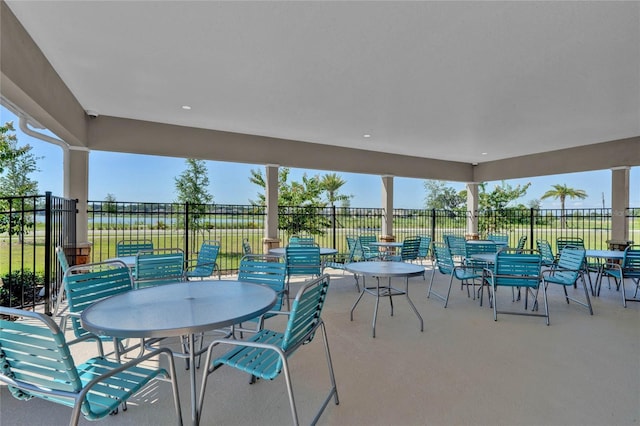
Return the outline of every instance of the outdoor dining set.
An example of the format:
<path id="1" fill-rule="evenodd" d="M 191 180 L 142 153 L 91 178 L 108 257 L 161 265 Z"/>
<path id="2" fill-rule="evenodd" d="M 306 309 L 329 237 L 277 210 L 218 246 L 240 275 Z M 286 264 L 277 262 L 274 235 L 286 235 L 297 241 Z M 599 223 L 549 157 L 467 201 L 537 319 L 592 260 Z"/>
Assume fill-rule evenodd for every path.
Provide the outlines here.
<path id="1" fill-rule="evenodd" d="M 330 387 L 312 423 L 316 423 L 331 400 L 339 404 L 338 393 L 326 330 L 321 316 L 329 287 L 331 269 L 353 274 L 358 295 L 350 310 L 350 319 L 366 293 L 375 297 L 371 336 L 375 338 L 379 301 L 388 298 L 393 316 L 393 297 L 400 296 L 407 300 L 423 332 L 424 320 L 409 295 L 410 278 L 432 273 L 425 294 L 442 300 L 447 308 L 454 279 L 482 306 L 486 298 L 496 321 L 499 314 L 540 316 L 549 326 L 548 285 L 561 285 L 567 303 L 576 302 L 593 314 L 591 298 L 599 296 L 604 279 L 622 293 L 623 305 L 640 299 L 640 246 L 631 245 L 623 251 L 586 249 L 581 239 L 557 238 L 555 254 L 549 241 L 536 239 L 536 249 L 526 248 L 526 236 L 511 245 L 507 235 L 491 234 L 480 240 L 445 234 L 441 243 L 426 236 L 410 236 L 399 242 L 370 235 L 347 237 L 348 253 L 318 245 L 313 237 L 293 236 L 284 247 L 273 248 L 263 254 L 255 254 L 246 240 L 236 279 L 223 279 L 216 261 L 221 249 L 219 241 L 203 241 L 194 262 L 187 261 L 180 249 L 154 248 L 151 241 L 122 241 L 117 244 L 116 257 L 98 263 L 70 266 L 62 249 L 55 250 L 64 276 L 52 317 L 35 312 L 0 307 L 0 380 L 8 385 L 13 396 L 20 399 L 40 398 L 72 407 L 71 424 L 77 424 L 81 416 L 93 421 L 125 409 L 127 400 L 154 379 L 170 382 L 178 425 L 183 423 L 174 359 L 184 359 L 189 380 L 190 424 L 199 424 L 206 409 L 205 398 L 209 376 L 225 365 L 249 374 L 252 382 L 260 378 L 270 380 L 284 373 L 293 424 L 299 423 L 288 359 L 317 335 L 323 337 Z M 70 347 L 91 340 L 97 343 L 97 355 L 80 364 L 74 363 Z M 520 309 L 498 309 L 499 288 L 510 288 L 511 301 L 520 303 Z M 286 315 L 284 331 L 269 328 L 270 318 Z M 584 294 L 579 297 L 569 290 L 580 283 Z M 114 352 L 104 355 L 104 342 L 113 343 Z M 436 275 L 448 276 L 448 286 L 438 289 L 446 280 L 435 280 Z M 624 281 L 631 282 L 634 294 L 628 293 Z M 393 283 L 396 278 L 403 278 L 404 286 Z M 290 280 L 297 275 L 305 277 L 305 281 Z"/>

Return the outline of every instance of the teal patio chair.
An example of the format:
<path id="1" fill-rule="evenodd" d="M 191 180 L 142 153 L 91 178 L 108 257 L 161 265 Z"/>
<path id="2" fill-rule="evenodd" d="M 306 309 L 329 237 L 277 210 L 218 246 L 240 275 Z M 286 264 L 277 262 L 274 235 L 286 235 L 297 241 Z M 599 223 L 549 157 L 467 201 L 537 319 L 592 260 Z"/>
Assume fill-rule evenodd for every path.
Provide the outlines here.
<path id="1" fill-rule="evenodd" d="M 378 247 L 371 245 L 371 243 L 377 242 L 377 237 L 374 235 L 358 235 L 358 241 L 362 250 L 363 255 L 365 260 L 380 260 L 380 252 Z"/>
<path id="2" fill-rule="evenodd" d="M 421 242 L 420 237 L 417 236 L 413 237 L 408 237 L 403 240 L 402 246 L 398 255 L 387 256 L 387 260 L 393 261 L 410 262 L 418 259 L 419 254 L 419 250 Z"/>
<path id="3" fill-rule="evenodd" d="M 285 251 L 286 253 L 287 279 L 285 287 L 285 292 L 287 299 L 287 306 L 290 307 L 289 295 L 290 293 L 289 285 L 291 277 L 298 275 L 314 277 L 320 276 L 322 272 L 322 266 L 320 254 L 320 248 L 316 245 L 291 245 L 286 247 Z"/>
<path id="4" fill-rule="evenodd" d="M 282 256 L 252 254 L 244 256 L 240 261 L 238 273 L 238 281 L 249 282 L 266 286 L 274 290 L 278 296 L 276 303 L 270 311 L 262 316 L 262 318 L 257 318 L 252 321 L 257 323 L 259 329 L 262 325 L 262 320 L 276 315 L 273 311 L 280 311 L 282 308 L 283 300 L 285 293 L 285 285 L 287 273 L 287 266 Z M 246 330 L 241 326 L 235 329 L 239 331 L 258 331 L 256 330 Z"/>
<path id="5" fill-rule="evenodd" d="M 291 236 L 293 237 L 290 237 L 288 245 L 315 245 L 316 243 L 314 238 L 312 237 Z"/>
<path id="6" fill-rule="evenodd" d="M 489 240 L 493 241 L 499 245 L 503 246 L 504 247 L 508 247 L 509 243 L 509 236 L 508 234 L 500 233 L 489 233 L 486 239 Z"/>
<path id="7" fill-rule="evenodd" d="M 134 282 L 136 288 L 141 288 L 173 283 L 185 280 L 184 265 L 184 253 L 181 249 L 175 248 L 168 248 L 139 252 L 136 257 L 134 272 Z"/>
<path id="8" fill-rule="evenodd" d="M 343 276 L 346 270 L 346 265 L 353 262 L 365 260 L 361 249 L 358 253 L 358 244 L 357 239 L 350 237 L 346 237 L 348 250 L 348 253 L 339 253 L 330 257 L 323 262 L 322 273 L 325 273 L 325 268 L 329 267 L 334 269 L 343 270 Z M 358 292 L 360 291 L 358 279 L 358 275 L 354 274 L 356 288 Z"/>
<path id="9" fill-rule="evenodd" d="M 431 257 L 431 246 L 432 238 L 428 236 L 419 236 L 420 240 L 420 243 L 418 253 L 418 257 L 421 261 L 426 260 Z"/>
<path id="10" fill-rule="evenodd" d="M 527 236 L 520 236 L 517 243 L 516 248 L 517 251 L 521 251 L 525 249 L 525 247 L 527 240 Z"/>
<path id="11" fill-rule="evenodd" d="M 472 240 L 465 243 L 465 256 L 462 263 L 468 270 L 470 274 L 478 274 L 482 275 L 485 268 L 491 267 L 491 264 L 482 260 L 474 259 L 473 256 L 477 254 L 494 254 L 498 252 L 499 247 L 493 240 Z M 474 295 L 473 293 L 474 300 L 476 295 L 475 290 L 475 281 L 474 284 Z M 482 282 L 479 284 L 482 286 Z"/>
<path id="12" fill-rule="evenodd" d="M 315 425 L 333 396 L 335 404 L 339 404 L 338 395 L 326 331 L 321 315 L 326 298 L 330 280 L 328 274 L 318 278 L 305 283 L 298 292 L 288 315 L 288 321 L 284 332 L 263 329 L 245 341 L 225 339 L 215 340 L 208 349 L 199 397 L 198 412 L 203 413 L 204 398 L 208 376 L 222 366 L 226 365 L 251 375 L 253 381 L 257 378 L 271 381 L 283 373 L 288 395 L 293 424 L 299 424 L 288 360 L 294 354 L 304 353 L 299 349 L 312 342 L 318 330 L 320 330 L 324 341 L 324 351 L 328 367 L 331 389 L 311 423 Z M 213 359 L 214 353 L 218 345 L 229 345 L 233 347 L 230 351 Z M 267 419 L 262 418 L 261 423 L 269 423 Z M 308 367 L 317 368 L 317 366 L 307 364 Z"/>
<path id="13" fill-rule="evenodd" d="M 449 248 L 451 255 L 461 263 L 466 255 L 466 239 L 463 237 L 450 234 L 444 234 L 443 237 L 444 242 Z"/>
<path id="14" fill-rule="evenodd" d="M 561 285 L 563 288 L 567 305 L 571 300 L 589 309 L 590 314 L 593 315 L 593 310 L 590 299 L 589 293 L 584 276 L 585 249 L 567 246 L 563 250 L 557 262 L 552 268 L 545 270 L 542 274 L 545 287 L 550 283 Z M 567 286 L 574 286 L 579 278 L 582 282 L 586 299 L 586 303 L 569 297 L 567 290 Z"/>
<path id="15" fill-rule="evenodd" d="M 523 315 L 541 317 L 545 317 L 547 326 L 549 323 L 549 314 L 547 300 L 546 290 L 544 285 L 540 285 L 542 277 L 541 274 L 541 257 L 539 253 L 516 253 L 505 248 L 497 254 L 495 263 L 492 268 L 485 269 L 485 274 L 484 279 L 489 285 L 490 293 L 490 297 L 493 307 L 494 321 L 497 321 L 497 314 Z M 502 311 L 498 310 L 496 296 L 498 287 L 523 288 L 525 289 L 525 298 L 524 311 Z M 528 313 L 526 301 L 530 291 L 534 294 L 534 308 L 537 309 L 537 298 L 540 287 L 542 288 L 544 307 L 544 314 Z"/>
<path id="16" fill-rule="evenodd" d="M 602 273 L 608 280 L 613 277 L 618 287 L 621 287 L 622 292 L 623 306 L 627 307 L 627 301 L 640 302 L 640 298 L 637 297 L 640 290 L 640 245 L 630 245 L 625 249 L 623 259 L 621 263 L 609 262 L 603 267 Z M 627 298 L 626 294 L 625 283 L 625 279 L 630 279 L 635 286 L 635 290 L 633 298 Z M 597 290 L 599 295 L 600 288 L 600 284 Z"/>
<path id="17" fill-rule="evenodd" d="M 207 240 L 202 243 L 196 259 L 188 262 L 184 272 L 186 280 L 189 280 L 193 278 L 199 278 L 202 280 L 211 277 L 217 269 L 218 279 L 221 280 L 221 272 L 217 260 L 220 248 L 220 242 L 215 240 Z"/>
<path id="18" fill-rule="evenodd" d="M 117 412 L 119 406 L 154 379 L 164 378 L 171 382 L 174 406 L 178 424 L 182 424 L 176 373 L 172 354 L 168 349 L 159 349 L 124 364 L 108 360 L 104 357 L 101 341 L 94 334 L 86 334 L 82 338 L 67 342 L 63 332 L 52 319 L 43 314 L 0 306 L 0 382 L 7 384 L 10 392 L 15 398 L 25 401 L 35 397 L 73 408 L 69 425 L 77 425 L 81 415 L 88 420 L 98 420 Z M 98 356 L 76 366 L 69 345 L 95 339 L 98 346 Z M 159 355 L 166 356 L 169 371 L 163 368 L 144 366 L 140 364 Z M 29 410 L 25 405 L 22 420 L 28 424 Z M 42 417 L 39 421 L 48 422 Z"/>
<path id="19" fill-rule="evenodd" d="M 60 287 L 55 295 L 55 303 L 53 313 L 53 317 L 61 317 L 68 308 L 68 303 L 67 305 L 66 298 L 64 280 L 61 280 Z M 56 246 L 55 251 L 56 256 L 60 268 L 60 272 L 64 275 L 70 267 L 62 246 Z"/>
<path id="20" fill-rule="evenodd" d="M 127 292 L 133 290 L 133 283 L 130 270 L 122 261 L 108 261 L 74 266 L 70 267 L 62 278 L 66 291 L 69 308 L 68 314 L 62 317 L 60 328 L 65 331 L 67 318 L 70 318 L 75 337 L 80 338 L 90 333 L 82 327 L 80 316 L 84 309 L 96 302 L 111 296 Z M 110 337 L 102 336 L 101 339 L 111 341 Z M 117 347 L 115 353 L 120 353 Z"/>
<path id="21" fill-rule="evenodd" d="M 136 256 L 139 252 L 153 250 L 154 248 L 152 240 L 141 239 L 143 240 L 134 239 L 132 240 L 121 240 L 116 243 L 116 257 L 131 256 Z"/>
<path id="22" fill-rule="evenodd" d="M 541 239 L 537 239 L 536 242 L 537 248 L 541 255 L 541 260 L 542 266 L 547 267 L 553 267 L 556 263 L 557 259 L 555 255 L 552 250 L 550 243 L 546 240 Z"/>
<path id="23" fill-rule="evenodd" d="M 468 267 L 464 265 L 456 265 L 454 261 L 449 248 L 446 244 L 438 242 L 432 242 L 432 248 L 435 259 L 435 265 L 433 269 L 431 278 L 427 293 L 427 299 L 432 295 L 444 301 L 444 307 L 447 307 L 452 284 L 454 277 L 461 281 L 462 285 L 467 285 L 468 298 L 470 296 L 469 289 L 469 281 L 473 287 L 474 297 L 475 300 L 475 284 L 476 280 L 481 280 L 483 276 L 482 270 L 472 267 Z M 441 274 L 450 276 L 449 284 L 446 296 L 441 295 L 433 290 L 433 286 L 436 270 Z"/>

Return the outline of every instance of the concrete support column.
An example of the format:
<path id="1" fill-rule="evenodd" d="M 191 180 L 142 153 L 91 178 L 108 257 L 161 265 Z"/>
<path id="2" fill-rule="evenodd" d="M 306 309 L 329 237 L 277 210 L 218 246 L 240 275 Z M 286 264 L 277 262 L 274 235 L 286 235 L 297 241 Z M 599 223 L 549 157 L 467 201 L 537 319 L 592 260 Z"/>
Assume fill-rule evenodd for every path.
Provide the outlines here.
<path id="1" fill-rule="evenodd" d="M 626 210 L 629 206 L 629 193 L 630 167 L 618 167 L 612 169 L 612 177 L 611 181 L 612 189 L 612 226 L 611 239 L 615 241 L 626 241 L 629 237 L 629 224 L 625 214 Z"/>
<path id="2" fill-rule="evenodd" d="M 63 188 L 65 198 L 74 199 L 78 199 L 77 208 L 78 212 L 76 218 L 76 242 L 80 244 L 88 241 L 88 217 L 87 212 L 88 202 L 88 181 L 89 177 L 88 173 L 89 165 L 89 150 L 84 148 L 77 149 L 72 148 L 63 150 L 64 187 Z"/>
<path id="3" fill-rule="evenodd" d="M 279 173 L 279 165 L 266 164 L 265 181 L 266 219 L 265 224 L 263 246 L 265 255 L 268 252 L 268 248 L 278 247 L 280 241 L 278 238 L 278 195 L 279 181 L 278 177 Z"/>
<path id="4" fill-rule="evenodd" d="M 393 176 L 385 175 L 381 177 L 382 179 L 382 200 L 383 216 L 381 234 L 382 237 L 389 237 L 393 236 Z"/>
<path id="5" fill-rule="evenodd" d="M 473 236 L 478 236 L 478 219 L 477 215 L 478 211 L 478 183 L 472 183 L 466 183 L 467 193 L 467 208 L 468 212 L 467 221 L 467 234 Z"/>

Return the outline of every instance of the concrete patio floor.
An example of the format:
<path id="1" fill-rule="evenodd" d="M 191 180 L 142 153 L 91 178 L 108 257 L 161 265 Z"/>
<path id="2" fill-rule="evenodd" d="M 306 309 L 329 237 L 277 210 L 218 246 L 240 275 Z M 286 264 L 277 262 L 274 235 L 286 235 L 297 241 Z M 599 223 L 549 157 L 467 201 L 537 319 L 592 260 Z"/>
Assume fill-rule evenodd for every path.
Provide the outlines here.
<path id="1" fill-rule="evenodd" d="M 481 307 L 454 283 L 448 309 L 437 298 L 426 299 L 426 290 L 431 273 L 428 269 L 426 282 L 420 277 L 410 279 L 410 294 L 424 321 L 424 332 L 420 332 L 418 321 L 408 304 L 400 297 L 394 299 L 394 316 L 390 318 L 388 301 L 381 300 L 375 338 L 370 337 L 374 298 L 366 294 L 350 320 L 349 311 L 357 296 L 352 276 L 333 270 L 329 294 L 323 315 L 327 327 L 341 405 L 329 404 L 319 421 L 321 425 L 632 425 L 640 423 L 640 303 L 630 303 L 624 310 L 619 292 L 604 283 L 601 296 L 593 299 L 594 315 L 576 304 L 567 305 L 558 286 L 551 287 L 549 293 L 551 324 L 548 328 L 542 318 L 500 315 L 495 323 L 488 305 Z M 291 423 L 285 386 L 281 376 L 272 382 L 261 381 L 249 386 L 247 376 L 229 368 L 222 368 L 210 376 L 202 425 L 286 425 Z M 291 358 L 293 382 L 301 424 L 308 424 L 330 387 L 321 339 L 316 339 Z M 128 410 L 102 420 L 101 425 L 175 425 L 169 384 L 156 382 L 130 401 Z M 17 401 L 3 385 L 0 390 L 0 422 L 3 426 L 24 425 L 63 425 L 68 423 L 71 409 L 40 400 Z M 189 384 L 183 361 L 177 360 L 184 421 L 189 422 Z M 502 309 L 519 308 L 508 290 L 499 292 L 498 303 Z M 438 273 L 436 283 L 441 292 L 449 281 Z M 94 353 L 74 353 L 78 362 Z M 272 329 L 280 325 L 276 321 L 268 323 Z M 571 290 L 583 297 L 582 289 Z"/>

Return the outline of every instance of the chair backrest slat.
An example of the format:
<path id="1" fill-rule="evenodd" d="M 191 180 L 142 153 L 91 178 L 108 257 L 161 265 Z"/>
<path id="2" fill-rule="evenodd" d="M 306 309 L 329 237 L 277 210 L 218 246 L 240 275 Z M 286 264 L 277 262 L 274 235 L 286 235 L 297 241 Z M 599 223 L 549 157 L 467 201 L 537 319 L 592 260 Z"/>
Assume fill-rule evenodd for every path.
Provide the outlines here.
<path id="1" fill-rule="evenodd" d="M 557 252 L 560 256 L 564 247 L 569 246 L 577 247 L 581 248 L 585 248 L 583 239 L 579 237 L 558 237 L 556 240 Z"/>
<path id="2" fill-rule="evenodd" d="M 500 243 L 504 245 L 508 245 L 509 241 L 509 235 L 507 234 L 491 233 L 489 233 L 486 239 L 489 240 L 493 241 L 496 243 Z"/>

